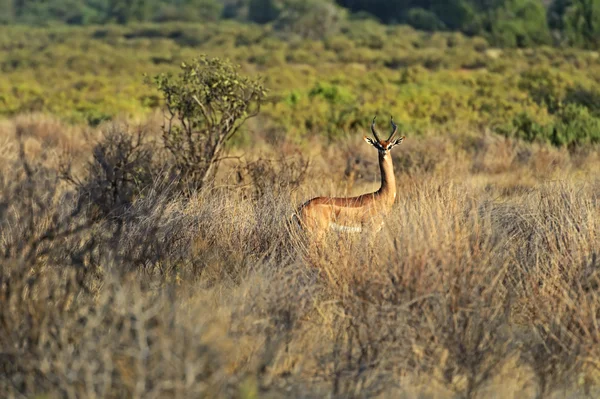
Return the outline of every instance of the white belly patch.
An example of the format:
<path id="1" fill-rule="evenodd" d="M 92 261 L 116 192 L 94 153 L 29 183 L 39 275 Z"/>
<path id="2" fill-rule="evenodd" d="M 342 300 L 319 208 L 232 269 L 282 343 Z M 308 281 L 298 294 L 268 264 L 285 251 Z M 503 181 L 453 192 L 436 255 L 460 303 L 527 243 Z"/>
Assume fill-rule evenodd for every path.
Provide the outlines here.
<path id="1" fill-rule="evenodd" d="M 361 226 L 348 226 L 337 224 L 333 222 L 329 222 L 329 226 L 332 230 L 340 232 L 353 233 L 359 233 L 363 230 Z"/>

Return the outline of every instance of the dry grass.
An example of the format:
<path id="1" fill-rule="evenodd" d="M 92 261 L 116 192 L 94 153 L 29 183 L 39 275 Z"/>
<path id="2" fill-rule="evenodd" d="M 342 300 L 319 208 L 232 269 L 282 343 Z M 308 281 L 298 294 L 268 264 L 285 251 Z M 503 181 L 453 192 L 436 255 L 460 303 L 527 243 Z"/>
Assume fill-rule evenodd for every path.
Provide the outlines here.
<path id="1" fill-rule="evenodd" d="M 523 144 L 484 134 L 412 137 L 394 152 L 399 193 L 391 216 L 380 234 L 356 237 L 334 236 L 312 251 L 288 217 L 296 205 L 311 195 L 357 193 L 374 188 L 377 177 L 376 155 L 356 137 L 326 148 L 314 144 L 304 150 L 288 142 L 277 148 L 261 143 L 235 153 L 253 154 L 225 165 L 215 186 L 183 196 L 163 178 L 125 187 L 126 201 L 116 214 L 88 184 L 106 181 L 90 161 L 93 143 L 83 139 L 83 132 L 40 117 L 23 116 L 2 123 L 0 210 L 0 392 L 9 397 L 44 395 L 51 397 L 456 397 L 584 397 L 598 392 L 600 343 L 599 314 L 600 181 L 595 178 L 600 166 L 596 150 L 573 152 Z M 58 178 L 59 155 L 70 149 L 73 167 L 82 184 L 72 186 Z M 165 166 L 160 159 L 135 158 L 145 167 Z M 20 128 L 24 146 L 12 137 Z M 96 130 L 86 136 L 102 137 Z"/>

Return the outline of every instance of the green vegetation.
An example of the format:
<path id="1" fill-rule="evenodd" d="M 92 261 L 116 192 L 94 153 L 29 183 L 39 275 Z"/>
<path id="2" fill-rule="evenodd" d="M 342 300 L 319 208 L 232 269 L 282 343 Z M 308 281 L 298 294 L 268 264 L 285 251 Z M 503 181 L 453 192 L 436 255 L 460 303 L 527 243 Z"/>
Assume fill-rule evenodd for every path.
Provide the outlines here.
<path id="1" fill-rule="evenodd" d="M 26 0 L 0 0 L 0 23 L 48 24 L 54 21 L 79 25 L 114 23 L 184 21 L 204 22 L 228 19 L 272 25 L 278 31 L 298 34 L 305 38 L 322 38 L 337 31 L 341 23 L 349 17 L 356 19 L 372 17 L 389 24 L 402 23 L 427 31 L 459 31 L 469 35 L 485 36 L 492 44 L 505 47 L 525 47 L 548 44 L 567 44 L 573 46 L 598 49 L 600 33 L 600 0 L 433 0 L 258 0 L 159 0 L 143 1 L 105 0 L 50 0 L 46 1 Z"/>
<path id="2" fill-rule="evenodd" d="M 8 116 L 29 112 L 46 112 L 77 122 L 83 121 L 93 125 L 117 117 L 142 117 L 164 103 L 155 87 L 144 83 L 144 74 L 176 73 L 181 64 L 204 54 L 228 59 L 242 67 L 242 72 L 262 81 L 270 91 L 269 101 L 261 108 L 260 125 L 277 136 L 301 138 L 317 134 L 334 138 L 364 127 L 373 115 L 392 114 L 414 133 L 473 128 L 488 128 L 503 134 L 562 143 L 597 141 L 596 137 L 580 138 L 581 134 L 559 133 L 581 124 L 569 122 L 573 118 L 583 118 L 592 131 L 600 112 L 600 59 L 597 52 L 567 48 L 495 49 L 480 37 L 468 37 L 458 33 L 427 33 L 404 26 L 385 26 L 371 20 L 345 22 L 338 32 L 322 40 L 285 36 L 269 27 L 228 22 L 197 24 L 144 24 L 124 26 L 31 28 L 27 27 L 5 27 L 0 42 L 0 74 L 1 115 Z M 528 132 L 525 121 L 531 121 L 531 126 L 540 126 L 539 133 Z"/>
<path id="3" fill-rule="evenodd" d="M 259 83 L 240 75 L 234 66 L 219 59 L 194 59 L 191 64 L 182 63 L 180 74 L 176 77 L 163 74 L 154 77 L 154 84 L 163 95 L 168 115 L 168 122 L 163 127 L 163 143 L 174 159 L 179 182 L 185 188 L 199 189 L 215 177 L 225 145 L 232 139 L 246 120 L 257 115 L 266 94 L 264 87 Z"/>

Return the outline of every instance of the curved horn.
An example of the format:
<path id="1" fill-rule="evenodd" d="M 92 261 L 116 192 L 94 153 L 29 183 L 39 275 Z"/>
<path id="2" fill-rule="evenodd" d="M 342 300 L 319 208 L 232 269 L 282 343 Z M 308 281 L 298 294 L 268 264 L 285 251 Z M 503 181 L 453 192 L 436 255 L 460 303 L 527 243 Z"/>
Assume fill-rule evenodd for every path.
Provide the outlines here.
<path id="1" fill-rule="evenodd" d="M 382 141 L 379 138 L 375 129 L 375 123 L 376 115 L 373 119 L 371 126 L 371 130 L 376 140 L 379 142 Z"/>
<path id="2" fill-rule="evenodd" d="M 392 115 L 390 118 L 391 122 L 391 125 L 393 129 L 391 134 L 387 141 L 389 141 L 388 142 L 392 140 L 396 134 L 398 130 L 398 126 L 394 123 Z"/>

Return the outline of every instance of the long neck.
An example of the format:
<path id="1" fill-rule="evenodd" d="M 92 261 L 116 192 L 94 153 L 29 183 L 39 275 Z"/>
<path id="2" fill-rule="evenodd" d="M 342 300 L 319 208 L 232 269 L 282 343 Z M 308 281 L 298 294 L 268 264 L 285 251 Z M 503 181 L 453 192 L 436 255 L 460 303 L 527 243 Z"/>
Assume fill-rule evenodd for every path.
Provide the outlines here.
<path id="1" fill-rule="evenodd" d="M 379 162 L 381 174 L 381 185 L 380 189 L 375 194 L 389 196 L 393 199 L 396 195 L 396 186 L 392 160 L 390 152 L 384 153 L 379 152 Z"/>

